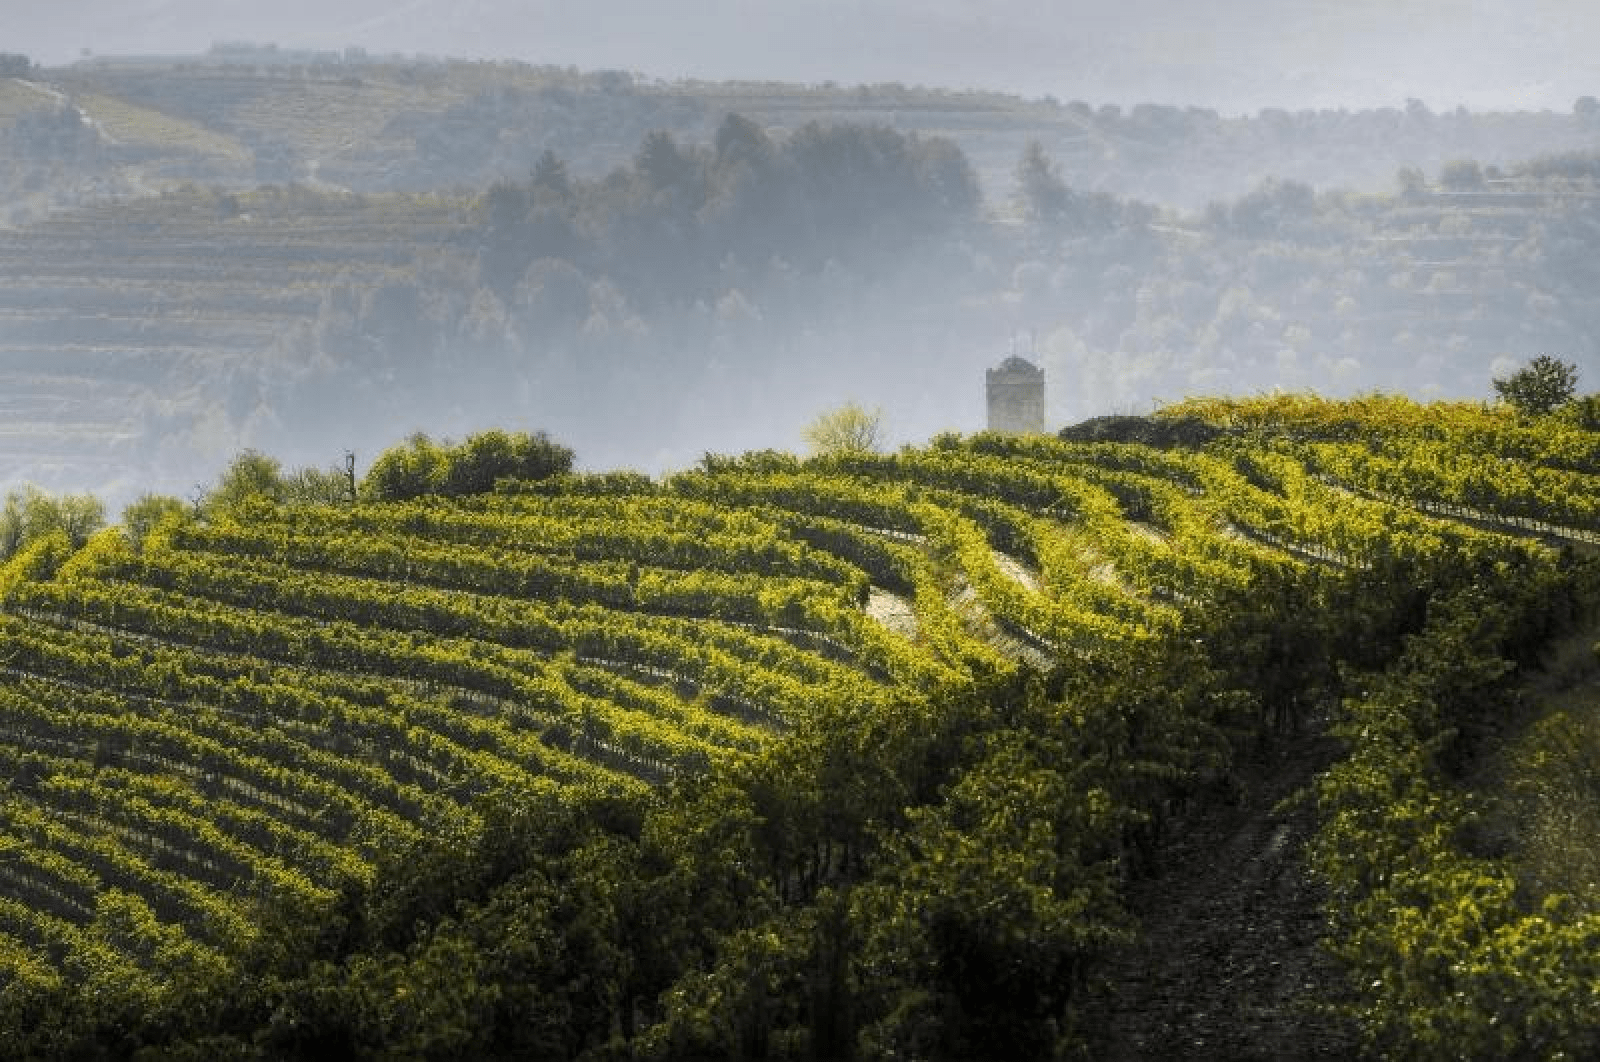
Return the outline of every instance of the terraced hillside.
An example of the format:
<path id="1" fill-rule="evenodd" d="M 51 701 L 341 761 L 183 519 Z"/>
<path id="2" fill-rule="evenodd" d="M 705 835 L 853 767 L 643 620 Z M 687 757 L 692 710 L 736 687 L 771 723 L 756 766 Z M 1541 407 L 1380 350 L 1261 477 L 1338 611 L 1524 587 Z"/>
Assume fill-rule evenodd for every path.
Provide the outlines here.
<path id="1" fill-rule="evenodd" d="M 387 61 L 261 51 L 176 58 L 104 58 L 36 72 L 67 108 L 23 97 L 36 116 L 18 140 L 40 159 L 66 160 L 81 182 L 18 200 L 20 212 L 106 190 L 148 192 L 182 179 L 236 187 L 265 182 L 324 181 L 357 191 L 420 190 L 519 177 L 549 147 L 592 176 L 623 162 L 644 132 L 664 128 L 693 141 L 707 141 L 724 113 L 742 112 L 769 129 L 792 130 L 812 120 L 870 123 L 955 139 L 973 159 L 993 200 L 1002 199 L 1021 149 L 1033 139 L 1064 160 L 1072 184 L 1193 209 L 1243 193 L 1264 175 L 1373 189 L 1387 186 L 1402 165 L 1432 169 L 1462 157 L 1495 164 L 1591 144 L 1592 120 L 1584 113 L 1432 113 L 1426 108 L 1288 113 L 1271 107 L 1254 116 L 1227 116 L 1179 101 L 1138 101 L 1132 106 L 903 85 L 669 82 L 637 74 L 507 62 Z M 0 97 L 0 135 L 15 108 Z M 62 152 L 62 136 L 75 140 L 88 133 L 78 151 Z"/>
<path id="2" fill-rule="evenodd" d="M 516 808 L 610 826 L 643 847 L 709 844 L 743 799 L 755 800 L 758 843 L 749 855 L 683 856 L 694 919 L 732 918 L 715 948 L 667 934 L 677 972 L 624 964 L 592 1027 L 573 1019 L 564 1052 L 623 1037 L 669 1056 L 718 1033 L 692 1016 L 739 950 L 753 919 L 773 918 L 773 998 L 744 1016 L 770 1034 L 794 1021 L 818 1054 L 839 1034 L 857 1045 L 919 1033 L 874 1013 L 931 959 L 902 951 L 900 906 L 951 922 L 967 972 L 944 989 L 967 1025 L 923 1017 L 955 1053 L 1020 991 L 1052 1013 L 1129 930 L 1121 900 L 1148 844 L 1230 774 L 1228 749 L 1317 725 L 1330 710 L 1333 645 L 1375 667 L 1426 587 L 1473 571 L 1557 575 L 1600 531 L 1600 436 L 1553 418 L 1531 424 L 1479 407 L 1286 399 L 1192 405 L 1109 431 L 1124 441 L 950 436 L 894 456 L 714 458 L 663 483 L 625 474 L 501 482 L 492 494 L 313 508 L 254 502 L 204 518 L 176 516 L 137 541 L 112 528 L 75 553 L 52 537 L 31 542 L 0 571 L 0 979 L 11 1048 L 42 1050 L 39 1035 L 157 1045 L 197 1034 L 193 1022 L 261 1022 L 252 1050 L 313 1052 L 324 1042 L 280 1022 L 342 1022 L 283 988 L 321 948 L 346 946 L 432 857 L 450 870 L 416 927 L 455 911 L 470 926 L 478 859 Z M 780 987 L 799 975 L 778 946 L 848 896 L 856 978 L 865 979 L 854 1030 L 822 1025 Z M 1002 905 L 984 933 L 1026 931 L 1057 959 L 982 973 L 976 911 Z M 1043 787 L 997 818 L 962 818 L 1030 778 Z M 359 1050 L 397 1050 L 393 1020 L 370 1016 Z M 414 941 L 400 990 L 425 993 L 426 937 Z M 1029 769 L 1002 737 L 1015 731 L 1057 750 Z M 1040 1013 L 992 1050 L 1032 1053 Z M 430 1052 L 462 1049 L 502 1027 L 487 1019 Z M 974 754 L 1011 764 L 978 791 Z M 377 968 L 349 959 L 320 969 L 360 980 Z M 243 977 L 256 986 L 225 1005 L 217 990 Z M 726 887 L 744 901 L 706 907 Z"/>
<path id="3" fill-rule="evenodd" d="M 1228 386 L 1377 388 L 1436 396 L 1481 392 L 1514 350 L 1570 353 L 1587 372 L 1587 338 L 1600 315 L 1593 266 L 1595 184 L 1579 159 L 1563 168 L 1482 182 L 1474 192 L 1435 185 L 1390 198 L 1325 197 L 1282 183 L 1190 219 L 1136 212 L 1099 232 L 1069 237 L 1047 220 L 1028 226 L 976 222 L 953 244 L 932 240 L 924 270 L 901 259 L 861 264 L 859 287 L 800 270 L 733 269 L 711 204 L 684 224 L 704 237 L 698 275 L 679 257 L 681 290 L 638 281 L 647 254 L 679 255 L 665 228 L 628 221 L 641 208 L 615 189 L 645 180 L 637 164 L 606 180 L 617 205 L 533 223 L 503 203 L 504 225 L 482 195 L 348 195 L 304 185 L 236 193 L 194 188 L 88 208 L 0 235 L 0 437 L 10 458 L 0 480 L 131 497 L 141 487 L 180 493 L 214 474 L 214 456 L 252 445 L 296 461 L 326 460 L 346 448 L 366 452 L 410 426 L 465 431 L 474 416 L 564 418 L 560 430 L 586 454 L 682 467 L 713 409 L 791 395 L 766 429 L 740 425 L 751 446 L 786 437 L 777 424 L 824 391 L 810 380 L 838 373 L 882 394 L 892 418 L 946 426 L 974 418 L 977 374 L 995 337 L 1020 328 L 1038 334 L 1055 416 Z M 912 389 L 900 378 L 901 348 L 915 350 L 927 384 Z M 813 247 L 783 246 L 821 262 L 844 252 L 835 237 Z M 582 417 L 557 397 L 572 388 L 599 396 Z M 820 202 L 794 230 L 838 219 Z"/>
<path id="4" fill-rule="evenodd" d="M 292 339 L 308 334 L 326 300 L 346 286 L 359 309 L 360 290 L 381 286 L 387 276 L 414 277 L 450 250 L 467 226 L 468 203 L 438 196 L 365 201 L 280 190 L 237 199 L 192 189 L 186 193 L 85 210 L 0 236 L 0 371 L 7 415 L 0 436 L 10 460 L 7 478 L 83 486 L 193 478 L 193 449 L 207 440 L 231 449 L 264 405 L 313 411 L 327 381 L 301 392 L 310 353 Z"/>

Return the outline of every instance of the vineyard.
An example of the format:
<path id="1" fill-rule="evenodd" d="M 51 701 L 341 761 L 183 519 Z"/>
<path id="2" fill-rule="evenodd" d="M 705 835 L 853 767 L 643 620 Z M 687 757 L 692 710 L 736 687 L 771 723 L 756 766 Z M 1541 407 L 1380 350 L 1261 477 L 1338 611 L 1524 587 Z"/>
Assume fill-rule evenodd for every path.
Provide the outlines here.
<path id="1" fill-rule="evenodd" d="M 491 493 L 333 506 L 247 502 L 227 512 L 176 514 L 140 538 L 112 527 L 76 551 L 52 536 L 29 542 L 0 576 L 0 1054 L 162 1050 L 293 1056 L 330 1048 L 404 1058 L 499 1051 L 531 1057 L 802 1057 L 1027 1054 L 1085 1035 L 1060 1019 L 1102 960 L 1135 932 L 1121 898 L 1153 843 L 1228 779 L 1237 749 L 1338 723 L 1352 752 L 1319 789 L 1331 924 L 1344 933 L 1341 955 L 1371 989 L 1357 1007 L 1379 1050 L 1450 1053 L 1449 999 L 1476 984 L 1469 975 L 1383 979 L 1459 929 L 1469 899 L 1494 892 L 1480 919 L 1484 978 L 1594 942 L 1600 911 L 1559 896 L 1530 912 L 1499 862 L 1452 850 L 1453 774 L 1494 728 L 1480 715 L 1448 716 L 1477 674 L 1458 656 L 1425 732 L 1396 752 L 1416 652 L 1445 617 L 1476 619 L 1473 647 L 1513 657 L 1484 684 L 1533 659 L 1546 633 L 1580 610 L 1586 557 L 1600 532 L 1600 437 L 1566 419 L 1376 397 L 1339 404 L 1304 398 L 1188 402 L 1160 417 L 1211 426 L 1194 446 L 977 435 L 884 455 L 714 457 L 663 481 L 623 473 L 501 481 Z M 1495 1052 L 1595 1045 L 1580 1016 L 1593 986 L 1575 972 L 1495 1025 Z M 495 927 L 512 898 L 558 941 L 516 953 Z M 565 1017 L 534 1029 L 509 1016 L 556 1005 Z M 1405 821 L 1372 801 L 1409 793 Z M 1437 1004 L 1434 1025 L 1406 1024 Z"/>

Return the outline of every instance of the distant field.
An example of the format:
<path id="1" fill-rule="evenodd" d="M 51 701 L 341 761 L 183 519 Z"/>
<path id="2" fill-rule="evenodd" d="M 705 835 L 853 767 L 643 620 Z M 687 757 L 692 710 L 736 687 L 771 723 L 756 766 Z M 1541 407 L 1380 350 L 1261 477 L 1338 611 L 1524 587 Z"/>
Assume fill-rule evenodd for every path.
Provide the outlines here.
<path id="1" fill-rule="evenodd" d="M 186 152 L 234 166 L 246 166 L 252 157 L 250 152 L 236 140 L 198 124 L 112 96 L 99 93 L 87 93 L 77 97 L 77 103 L 115 144 L 140 145 L 145 148 Z"/>
<path id="2" fill-rule="evenodd" d="M 41 107 L 54 105 L 58 98 L 43 86 L 14 79 L 0 79 L 0 125 L 7 125 L 23 114 Z"/>

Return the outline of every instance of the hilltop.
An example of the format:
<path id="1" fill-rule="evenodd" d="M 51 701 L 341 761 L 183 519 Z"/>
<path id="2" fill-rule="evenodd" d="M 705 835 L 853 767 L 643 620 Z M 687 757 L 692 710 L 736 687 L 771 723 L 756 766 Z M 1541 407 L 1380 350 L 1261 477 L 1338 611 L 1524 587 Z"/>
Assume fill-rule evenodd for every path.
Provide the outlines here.
<path id="1" fill-rule="evenodd" d="M 1529 765 L 1582 762 L 1507 698 L 1536 675 L 1543 650 L 1593 617 L 1600 449 L 1583 404 L 1537 419 L 1479 405 L 1288 398 L 1192 401 L 1159 414 L 1171 426 L 1101 425 L 1132 441 L 950 435 L 892 454 L 714 456 L 664 481 L 627 473 L 573 475 L 570 453 L 546 439 L 491 433 L 448 447 L 419 438 L 383 454 L 352 499 L 319 501 L 256 457 L 197 509 L 172 501 L 76 544 L 58 532 L 26 538 L 0 572 L 0 754 L 6 768 L 0 992 L 7 1054 L 155 1054 L 786 1058 L 1015 1058 L 1115 1051 L 1318 1058 L 1354 1047 L 1433 1058 L 1591 1048 L 1597 897 L 1570 874 L 1536 858 L 1553 806 L 1529 804 L 1481 828 L 1473 790 L 1515 742 Z M 1251 1008 L 1194 1017 L 1204 1043 L 1182 1039 L 1182 1013 L 1219 997 L 1192 977 L 1136 988 L 1139 954 L 1181 960 L 1262 993 Z M 1219 952 L 1201 921 L 1226 916 L 1240 938 Z M 1175 918 L 1151 907 L 1168 888 L 1193 890 Z M 1330 1001 L 1342 1016 L 1308 1026 L 1295 1016 Z M 1574 708 L 1569 732 L 1593 734 L 1593 717 Z M 1525 765 L 1522 785 L 1557 776 Z"/>
<path id="2" fill-rule="evenodd" d="M 813 122 L 874 124 L 953 139 L 971 156 L 991 195 L 1000 200 L 1021 149 L 1032 139 L 1063 160 L 1075 187 L 1190 208 L 1241 195 L 1266 176 L 1370 190 L 1388 186 L 1402 166 L 1430 171 L 1464 157 L 1495 165 L 1591 146 L 1593 115 L 1579 103 L 1572 114 L 1433 112 L 1417 100 L 1402 109 L 1293 111 L 1270 107 L 1242 117 L 1154 100 L 1132 106 L 905 85 L 664 80 L 639 73 L 531 64 L 280 50 L 271 46 L 221 45 L 195 56 L 106 57 L 29 71 L 30 81 L 9 80 L 0 94 L 0 127 L 31 156 L 13 159 L 14 180 L 44 162 L 55 164 L 57 188 L 29 188 L 13 211 L 113 193 L 153 192 L 182 180 L 233 187 L 305 181 L 360 192 L 472 187 L 524 176 L 546 148 L 570 159 L 581 174 L 594 177 L 627 159 L 636 140 L 657 128 L 691 140 L 707 140 L 726 113 L 743 113 L 776 134 Z"/>

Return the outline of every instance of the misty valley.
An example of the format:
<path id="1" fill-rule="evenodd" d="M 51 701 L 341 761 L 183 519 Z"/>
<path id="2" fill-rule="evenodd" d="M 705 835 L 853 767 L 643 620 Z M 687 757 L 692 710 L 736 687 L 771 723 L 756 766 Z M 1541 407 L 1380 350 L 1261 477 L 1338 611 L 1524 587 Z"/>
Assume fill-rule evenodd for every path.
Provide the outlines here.
<path id="1" fill-rule="evenodd" d="M 1381 108 L 1224 114 L 1185 104 L 1104 104 L 924 87 L 703 81 L 530 64 L 312 52 L 234 42 L 197 56 L 94 58 L 52 67 L 0 52 L 0 1057 L 22 1059 L 1225 1060 L 1600 1058 L 1600 393 L 1600 101 L 1582 96 L 1564 113 Z"/>
<path id="2" fill-rule="evenodd" d="M 7 404 L 8 483 L 102 492 L 122 503 L 150 488 L 187 496 L 245 447 L 320 466 L 353 449 L 364 462 L 414 429 L 451 436 L 490 426 L 547 430 L 574 447 L 584 468 L 678 469 L 708 453 L 795 446 L 809 418 L 848 399 L 881 408 L 896 443 L 982 427 L 981 373 L 1018 347 L 1047 372 L 1050 424 L 1213 393 L 1393 391 L 1430 399 L 1482 397 L 1493 374 L 1541 352 L 1592 366 L 1592 147 L 1600 116 L 1580 104 L 1570 115 L 1395 112 L 1270 112 L 1235 120 L 1173 107 L 1106 108 L 889 87 L 856 90 L 659 84 L 515 64 L 357 65 L 303 69 L 245 65 L 119 66 L 109 61 L 0 82 L 0 218 L 0 346 Z"/>

